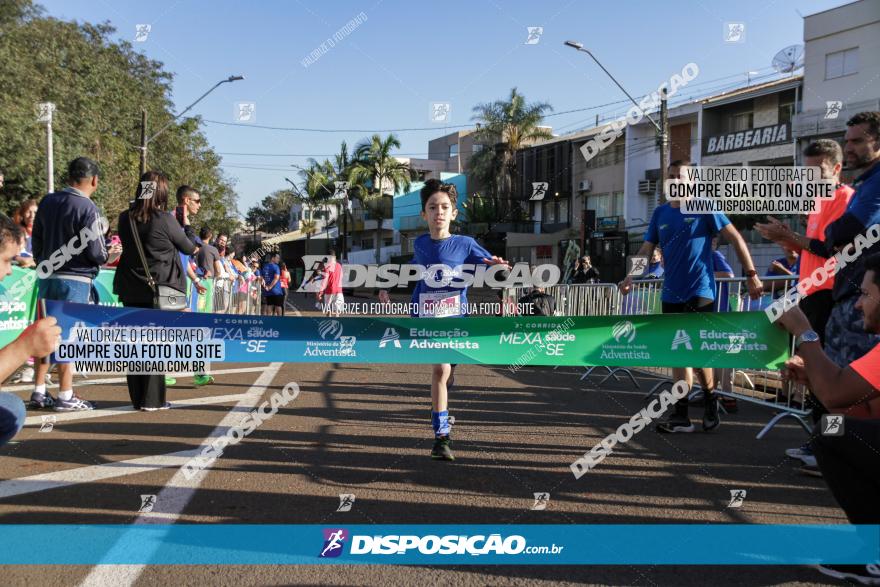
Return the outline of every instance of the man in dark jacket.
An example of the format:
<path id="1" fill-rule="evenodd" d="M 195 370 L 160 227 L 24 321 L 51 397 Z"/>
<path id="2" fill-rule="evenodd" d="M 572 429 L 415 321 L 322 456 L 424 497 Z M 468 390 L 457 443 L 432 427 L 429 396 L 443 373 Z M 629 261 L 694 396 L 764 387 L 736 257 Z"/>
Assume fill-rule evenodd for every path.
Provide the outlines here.
<path id="1" fill-rule="evenodd" d="M 531 292 L 520 298 L 518 302 L 520 306 L 524 308 L 523 315 L 550 316 L 555 315 L 556 307 L 556 302 L 554 298 L 545 292 L 544 287 L 535 287 Z"/>
<path id="2" fill-rule="evenodd" d="M 45 196 L 40 203 L 35 217 L 32 237 L 33 253 L 37 262 L 38 298 L 90 304 L 95 301 L 92 297 L 93 282 L 101 266 L 109 260 L 104 238 L 108 225 L 91 198 L 98 186 L 99 170 L 97 163 L 82 156 L 70 162 L 68 169 L 68 186 L 62 190 Z M 68 363 L 58 363 L 60 381 L 59 394 L 57 401 L 46 391 L 45 378 L 50 366 L 47 362 L 38 364 L 35 379 L 35 388 L 31 398 L 31 407 L 44 408 L 54 407 L 55 411 L 77 411 L 95 409 L 92 404 L 74 395 L 72 366 Z"/>
<path id="3" fill-rule="evenodd" d="M 590 257 L 585 255 L 580 260 L 580 262 L 572 277 L 572 284 L 581 284 L 594 283 L 600 281 L 600 275 L 598 270 L 591 265 Z"/>

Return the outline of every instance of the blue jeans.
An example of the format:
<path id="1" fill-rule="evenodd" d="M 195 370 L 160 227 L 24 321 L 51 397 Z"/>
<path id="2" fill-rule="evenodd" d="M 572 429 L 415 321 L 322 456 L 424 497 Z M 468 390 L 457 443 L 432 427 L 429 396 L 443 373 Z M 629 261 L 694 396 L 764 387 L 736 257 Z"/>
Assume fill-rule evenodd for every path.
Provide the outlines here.
<path id="1" fill-rule="evenodd" d="M 84 281 L 70 279 L 66 279 L 61 276 L 38 280 L 38 298 L 43 299 L 82 303 L 92 303 L 92 284 Z"/>
<path id="2" fill-rule="evenodd" d="M 25 405 L 19 397 L 11 393 L 5 392 L 0 392 L 0 446 L 6 443 L 10 440 L 20 431 L 24 424 L 26 415 Z"/>

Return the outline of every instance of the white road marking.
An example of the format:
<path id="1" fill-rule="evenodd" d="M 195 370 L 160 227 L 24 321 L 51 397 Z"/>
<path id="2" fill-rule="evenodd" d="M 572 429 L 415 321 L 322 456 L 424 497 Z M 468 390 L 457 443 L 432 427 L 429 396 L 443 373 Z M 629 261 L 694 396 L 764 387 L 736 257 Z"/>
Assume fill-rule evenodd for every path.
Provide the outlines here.
<path id="1" fill-rule="evenodd" d="M 148 472 L 163 468 L 181 466 L 200 452 L 201 448 L 193 449 L 162 455 L 150 456 L 98 465 L 88 466 L 14 479 L 0 482 L 0 499 L 58 488 L 83 483 L 91 483 L 113 478 Z"/>
<path id="2" fill-rule="evenodd" d="M 133 524 L 170 524 L 175 522 L 195 494 L 210 469 L 210 466 L 188 479 L 182 469 L 178 470 L 156 497 L 156 503 L 152 512 L 140 514 Z M 138 580 L 146 565 L 123 565 L 104 564 L 95 566 L 80 585 L 87 587 L 98 587 L 132 585 Z M 281 367 L 282 363 L 270 363 L 241 400 L 235 407 L 249 410 L 256 406 Z M 234 411 L 227 414 L 218 425 L 196 450 L 200 452 L 230 427 L 238 423 L 241 415 Z M 132 540 L 124 534 L 105 557 L 110 560 L 121 556 L 133 547 Z M 146 550 L 157 547 L 156 542 L 138 545 L 139 551 L 145 555 L 151 555 Z"/>

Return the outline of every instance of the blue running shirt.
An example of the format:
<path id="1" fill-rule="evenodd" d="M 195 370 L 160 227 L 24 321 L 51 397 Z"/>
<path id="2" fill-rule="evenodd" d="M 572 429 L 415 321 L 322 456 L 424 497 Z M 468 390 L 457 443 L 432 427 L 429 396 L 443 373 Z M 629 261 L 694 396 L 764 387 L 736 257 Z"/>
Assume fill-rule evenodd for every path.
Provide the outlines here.
<path id="1" fill-rule="evenodd" d="M 490 259 L 494 256 L 469 236 L 453 235 L 445 239 L 433 240 L 428 233 L 416 239 L 412 263 L 424 266 L 426 270 L 434 265 L 444 265 L 453 270 L 453 274 L 447 285 L 443 286 L 427 281 L 444 282 L 440 269 L 436 268 L 431 271 L 433 278 L 428 280 L 423 278 L 417 284 L 412 295 L 413 317 L 432 317 L 437 318 L 462 316 L 467 315 L 467 288 L 460 286 L 465 282 L 457 276 L 456 267 L 466 264 L 478 266 L 485 265 L 484 258 Z M 473 276 L 473 270 L 465 272 Z"/>
<path id="2" fill-rule="evenodd" d="M 724 214 L 683 214 L 679 208 L 675 208 L 667 203 L 655 208 L 644 240 L 661 246 L 664 257 L 664 267 L 665 271 L 662 295 L 662 301 L 670 303 L 684 303 L 696 296 L 714 300 L 716 296 L 711 243 L 712 237 L 730 222 Z"/>

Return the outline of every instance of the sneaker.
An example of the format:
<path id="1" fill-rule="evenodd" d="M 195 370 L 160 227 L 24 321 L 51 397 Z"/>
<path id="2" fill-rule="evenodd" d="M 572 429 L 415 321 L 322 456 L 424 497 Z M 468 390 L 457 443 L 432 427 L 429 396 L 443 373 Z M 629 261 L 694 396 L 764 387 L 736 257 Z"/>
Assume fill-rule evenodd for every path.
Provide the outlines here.
<path id="1" fill-rule="evenodd" d="M 689 433 L 694 432 L 695 429 L 690 419 L 685 417 L 677 416 L 673 414 L 665 421 L 658 424 L 655 429 L 657 432 L 664 433 Z"/>
<path id="2" fill-rule="evenodd" d="M 801 460 L 804 465 L 810 467 L 817 467 L 817 461 L 815 456 L 810 455 L 806 455 L 802 457 L 801 456 Z"/>
<path id="3" fill-rule="evenodd" d="M 805 457 L 812 457 L 813 453 L 811 448 L 808 443 L 800 447 L 796 448 L 787 449 L 785 452 L 786 456 L 793 459 L 801 460 Z"/>
<path id="4" fill-rule="evenodd" d="M 880 585 L 880 565 L 876 564 L 869 564 L 867 565 L 818 565 L 817 568 L 820 572 L 828 576 L 848 581 L 851 580 L 863 585 Z"/>
<path id="5" fill-rule="evenodd" d="M 815 477 L 822 478 L 823 476 L 820 470 L 817 465 L 813 464 L 814 465 L 810 465 L 804 464 L 799 470 L 803 473 L 807 475 Z"/>
<path id="6" fill-rule="evenodd" d="M 431 454 L 432 459 L 436 460 L 455 461 L 454 456 L 451 450 L 451 440 L 449 436 L 441 436 L 436 438 Z"/>
<path id="7" fill-rule="evenodd" d="M 718 411 L 718 402 L 716 398 L 711 397 L 706 400 L 702 425 L 703 431 L 708 432 L 714 430 L 720 425 L 720 417 Z"/>
<path id="8" fill-rule="evenodd" d="M 59 398 L 56 401 L 54 408 L 55 411 L 63 412 L 70 411 L 82 411 L 95 409 L 95 405 L 91 402 L 82 399 L 75 395 L 69 400 L 63 400 Z"/>
<path id="9" fill-rule="evenodd" d="M 54 407 L 56 404 L 56 400 L 48 391 L 44 394 L 32 393 L 28 406 L 29 408 L 36 409 L 48 409 Z"/>
<path id="10" fill-rule="evenodd" d="M 167 386 L 172 386 L 176 384 L 176 379 L 172 377 L 166 376 L 164 379 L 166 387 Z"/>
<path id="11" fill-rule="evenodd" d="M 206 385 L 213 384 L 215 380 L 212 376 L 208 375 L 194 375 L 194 386 L 202 386 Z"/>
<path id="12" fill-rule="evenodd" d="M 162 406 L 158 407 L 141 407 L 140 410 L 141 411 L 149 412 L 161 410 L 166 410 L 171 408 L 171 406 L 170 402 L 165 402 Z"/>
<path id="13" fill-rule="evenodd" d="M 34 375 L 35 373 L 33 367 L 25 367 L 18 373 L 18 382 L 27 384 L 28 383 L 34 383 Z"/>

